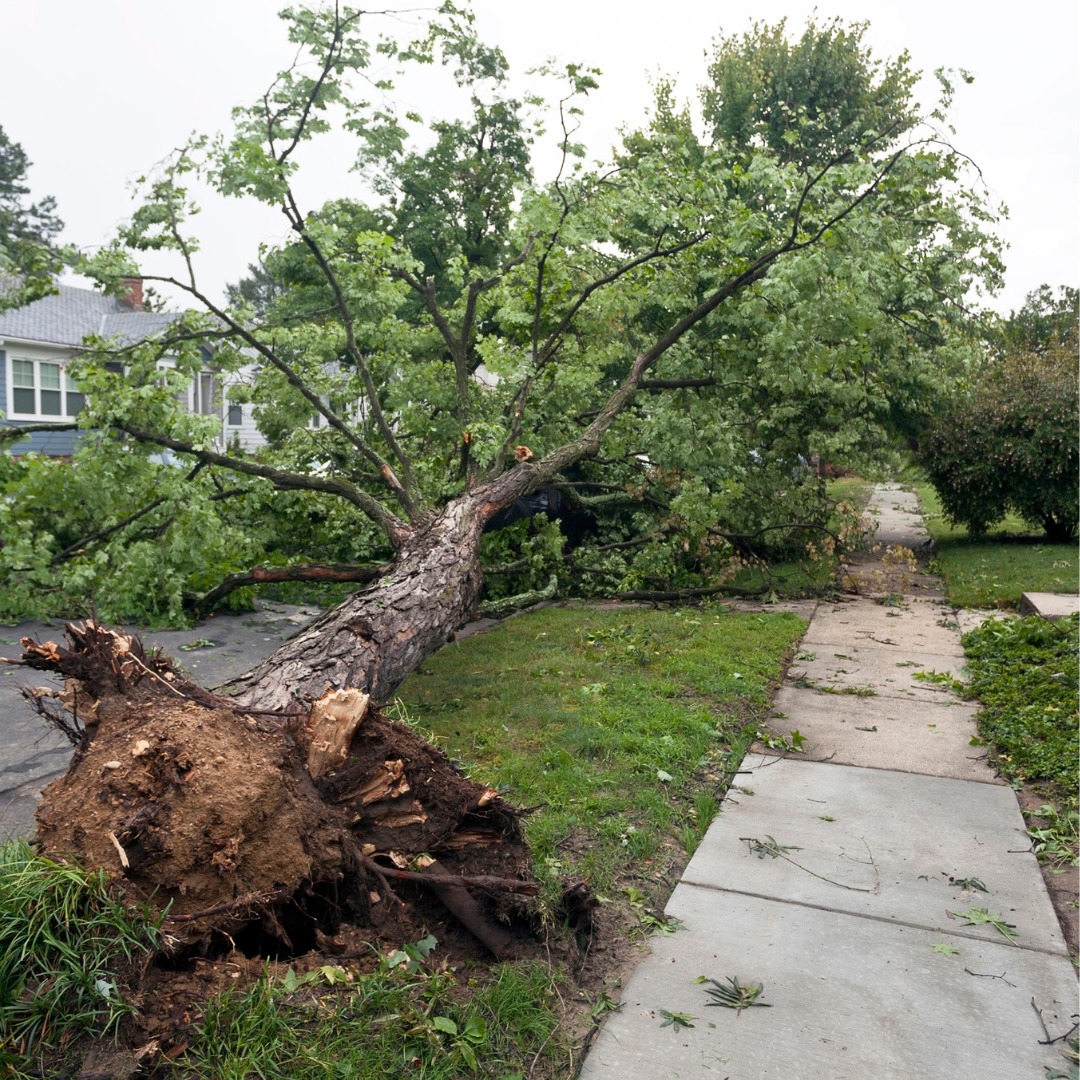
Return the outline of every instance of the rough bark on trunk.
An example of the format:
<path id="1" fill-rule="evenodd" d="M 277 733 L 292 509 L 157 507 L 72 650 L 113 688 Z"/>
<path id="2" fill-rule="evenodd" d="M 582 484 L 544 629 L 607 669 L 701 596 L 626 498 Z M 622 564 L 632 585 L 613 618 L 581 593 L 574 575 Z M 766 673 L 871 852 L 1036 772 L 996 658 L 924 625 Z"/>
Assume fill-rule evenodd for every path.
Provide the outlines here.
<path id="1" fill-rule="evenodd" d="M 298 700 L 317 700 L 329 689 L 355 688 L 366 692 L 378 703 L 386 703 L 413 668 L 443 645 L 473 613 L 482 582 L 477 553 L 484 525 L 499 506 L 486 491 L 467 493 L 447 505 L 431 524 L 413 534 L 400 551 L 391 569 L 374 583 L 366 586 L 283 645 L 262 663 L 224 688 L 238 703 L 251 710 L 291 710 Z"/>

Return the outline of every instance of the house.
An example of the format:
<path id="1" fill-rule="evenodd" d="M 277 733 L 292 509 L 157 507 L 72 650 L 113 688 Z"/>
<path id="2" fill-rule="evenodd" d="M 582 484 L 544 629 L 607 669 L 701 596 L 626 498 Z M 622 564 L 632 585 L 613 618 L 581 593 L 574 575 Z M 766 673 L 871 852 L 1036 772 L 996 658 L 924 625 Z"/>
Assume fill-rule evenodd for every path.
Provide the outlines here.
<path id="1" fill-rule="evenodd" d="M 109 297 L 94 290 L 59 285 L 57 293 L 0 314 L 0 425 L 9 426 L 73 422 L 83 406 L 84 398 L 68 372 L 68 364 L 78 353 L 86 336 L 94 335 L 128 345 L 161 335 L 176 318 L 174 313 L 145 311 L 141 278 L 124 279 L 128 290 L 125 298 Z M 221 445 L 237 442 L 250 449 L 265 442 L 256 429 L 250 406 L 227 401 L 221 376 L 211 368 L 211 354 L 206 350 L 206 367 L 187 388 L 187 407 L 192 411 L 221 417 L 222 425 Z M 35 452 L 50 456 L 70 456 L 80 434 L 74 431 L 36 432 L 12 446 L 12 454 Z"/>

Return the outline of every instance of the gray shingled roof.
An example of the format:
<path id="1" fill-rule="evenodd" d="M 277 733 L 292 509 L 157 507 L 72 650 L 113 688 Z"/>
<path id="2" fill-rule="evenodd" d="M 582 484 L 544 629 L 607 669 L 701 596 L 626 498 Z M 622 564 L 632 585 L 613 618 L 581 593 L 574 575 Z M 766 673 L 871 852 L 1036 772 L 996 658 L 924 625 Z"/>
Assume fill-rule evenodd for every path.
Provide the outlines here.
<path id="1" fill-rule="evenodd" d="M 125 345 L 156 336 L 178 317 L 173 313 L 136 311 L 120 299 L 103 295 L 93 290 L 60 285 L 57 295 L 48 296 L 16 309 L 0 312 L 0 336 L 77 347 L 88 334 L 117 339 Z"/>

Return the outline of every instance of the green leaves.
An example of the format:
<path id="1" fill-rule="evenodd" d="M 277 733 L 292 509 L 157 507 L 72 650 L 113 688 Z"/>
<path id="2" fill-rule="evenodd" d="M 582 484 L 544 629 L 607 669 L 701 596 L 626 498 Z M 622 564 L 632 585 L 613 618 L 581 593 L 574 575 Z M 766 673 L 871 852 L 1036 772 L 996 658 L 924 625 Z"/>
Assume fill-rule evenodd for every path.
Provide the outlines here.
<path id="1" fill-rule="evenodd" d="M 1018 943 L 1014 933 L 1015 925 L 1006 923 L 1002 914 L 991 914 L 988 909 L 972 907 L 963 912 L 946 912 L 951 917 L 960 917 L 966 920 L 964 925 L 969 926 L 989 925 L 993 927 L 1014 946 Z"/>
<path id="2" fill-rule="evenodd" d="M 0 274 L 7 279 L 0 294 L 0 310 L 30 302 L 55 290 L 53 282 L 65 262 L 73 258 L 73 253 L 57 247 L 53 241 L 64 225 L 55 215 L 56 204 L 51 195 L 34 204 L 25 202 L 30 191 L 24 180 L 31 163 L 21 145 L 12 141 L 0 126 Z M 11 278 L 19 279 L 17 285 Z"/>
<path id="3" fill-rule="evenodd" d="M 737 977 L 728 977 L 724 983 L 700 975 L 695 981 L 700 984 L 709 984 L 705 994 L 711 999 L 706 1006 L 717 1006 L 734 1009 L 737 1014 L 752 1006 L 770 1007 L 771 1004 L 758 1000 L 764 989 L 763 984 L 741 984 Z"/>
<path id="4" fill-rule="evenodd" d="M 1075 535 L 1078 523 L 1080 443 L 1075 421 L 1080 402 L 1075 362 L 1076 328 L 1064 340 L 1047 329 L 1048 343 L 1031 348 L 1017 347 L 1007 355 L 985 363 L 972 382 L 944 402 L 920 445 L 920 462 L 937 491 L 948 519 L 966 526 L 972 535 L 981 535 L 1012 511 L 1044 531 L 1051 540 L 1068 541 Z M 1038 332 L 1020 325 L 1013 340 Z"/>
<path id="5" fill-rule="evenodd" d="M 665 1009 L 661 1009 L 660 1014 L 664 1018 L 661 1027 L 671 1027 L 674 1032 L 677 1032 L 683 1028 L 693 1028 L 696 1017 L 686 1012 L 673 1012 Z"/>
<path id="6" fill-rule="evenodd" d="M 556 572 L 581 593 L 716 588 L 757 558 L 802 558 L 828 527 L 829 507 L 808 462 L 817 455 L 853 463 L 917 428 L 930 403 L 971 361 L 963 297 L 972 283 L 994 280 L 992 213 L 964 180 L 956 156 L 926 142 L 889 155 L 915 121 L 907 56 L 879 63 L 864 45 L 865 26 L 810 22 L 796 43 L 780 24 L 721 41 L 696 114 L 662 78 L 648 120 L 629 127 L 613 159 L 591 166 L 574 129 L 599 72 L 582 64 L 541 73 L 559 79 L 547 102 L 509 94 L 506 55 L 476 35 L 471 13 L 446 4 L 409 39 L 378 39 L 397 28 L 355 9 L 294 7 L 283 13 L 295 60 L 218 138 L 196 136 L 142 184 L 141 203 L 116 241 L 86 265 L 112 289 L 150 251 L 180 268 L 168 276 L 210 315 L 185 318 L 163 342 L 124 352 L 126 379 L 106 378 L 98 362 L 117 355 L 112 344 L 98 343 L 86 368 L 88 425 L 133 427 L 189 448 L 191 466 L 206 462 L 217 422 L 187 414 L 174 399 L 209 361 L 234 383 L 231 399 L 249 402 L 268 446 L 259 455 L 283 488 L 318 475 L 354 509 L 316 512 L 334 521 L 329 546 L 343 546 L 341 517 L 362 510 L 351 551 L 366 561 L 400 543 L 399 516 L 422 523 L 459 495 L 514 468 L 516 447 L 528 449 L 533 486 L 559 485 L 575 535 L 569 573 L 554 530 L 524 529 L 489 547 L 536 586 Z M 211 302 L 197 285 L 194 191 L 207 182 L 215 195 L 275 205 L 289 222 L 289 242 L 260 254 L 262 280 L 235 292 L 230 310 Z M 340 126 L 356 139 L 356 160 L 373 193 L 370 206 L 342 196 L 310 211 L 292 186 L 309 142 Z M 416 68 L 443 79 L 460 109 L 428 124 L 389 95 Z M 556 177 L 533 181 L 532 152 L 546 108 L 561 155 Z M 276 540 L 257 524 L 248 549 L 292 561 L 299 531 L 286 519 Z M 367 100 L 374 57 L 378 57 L 380 100 Z M 185 553 L 168 595 L 194 573 Z M 211 532 L 204 499 L 200 529 Z"/>

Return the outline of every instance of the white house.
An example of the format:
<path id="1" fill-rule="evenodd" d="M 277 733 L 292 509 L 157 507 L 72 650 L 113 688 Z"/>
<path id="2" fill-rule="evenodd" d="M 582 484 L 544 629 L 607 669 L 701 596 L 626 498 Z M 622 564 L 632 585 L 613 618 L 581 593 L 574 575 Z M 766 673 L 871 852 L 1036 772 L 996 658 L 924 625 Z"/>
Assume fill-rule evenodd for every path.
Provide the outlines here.
<path id="1" fill-rule="evenodd" d="M 126 345 L 153 338 L 163 333 L 177 316 L 171 313 L 144 310 L 141 278 L 125 279 L 128 290 L 126 298 L 107 297 L 97 291 L 60 285 L 56 294 L 0 313 L 0 425 L 11 426 L 74 421 L 85 400 L 68 372 L 68 364 L 78 353 L 86 336 L 95 335 Z M 266 444 L 255 425 L 251 406 L 227 401 L 228 382 L 244 378 L 243 374 L 224 376 L 213 370 L 211 352 L 205 350 L 205 367 L 187 388 L 187 406 L 191 411 L 219 417 L 222 423 L 221 446 L 238 443 L 248 450 Z M 15 454 L 33 451 L 51 456 L 70 456 L 78 439 L 78 431 L 35 432 L 12 447 Z"/>

